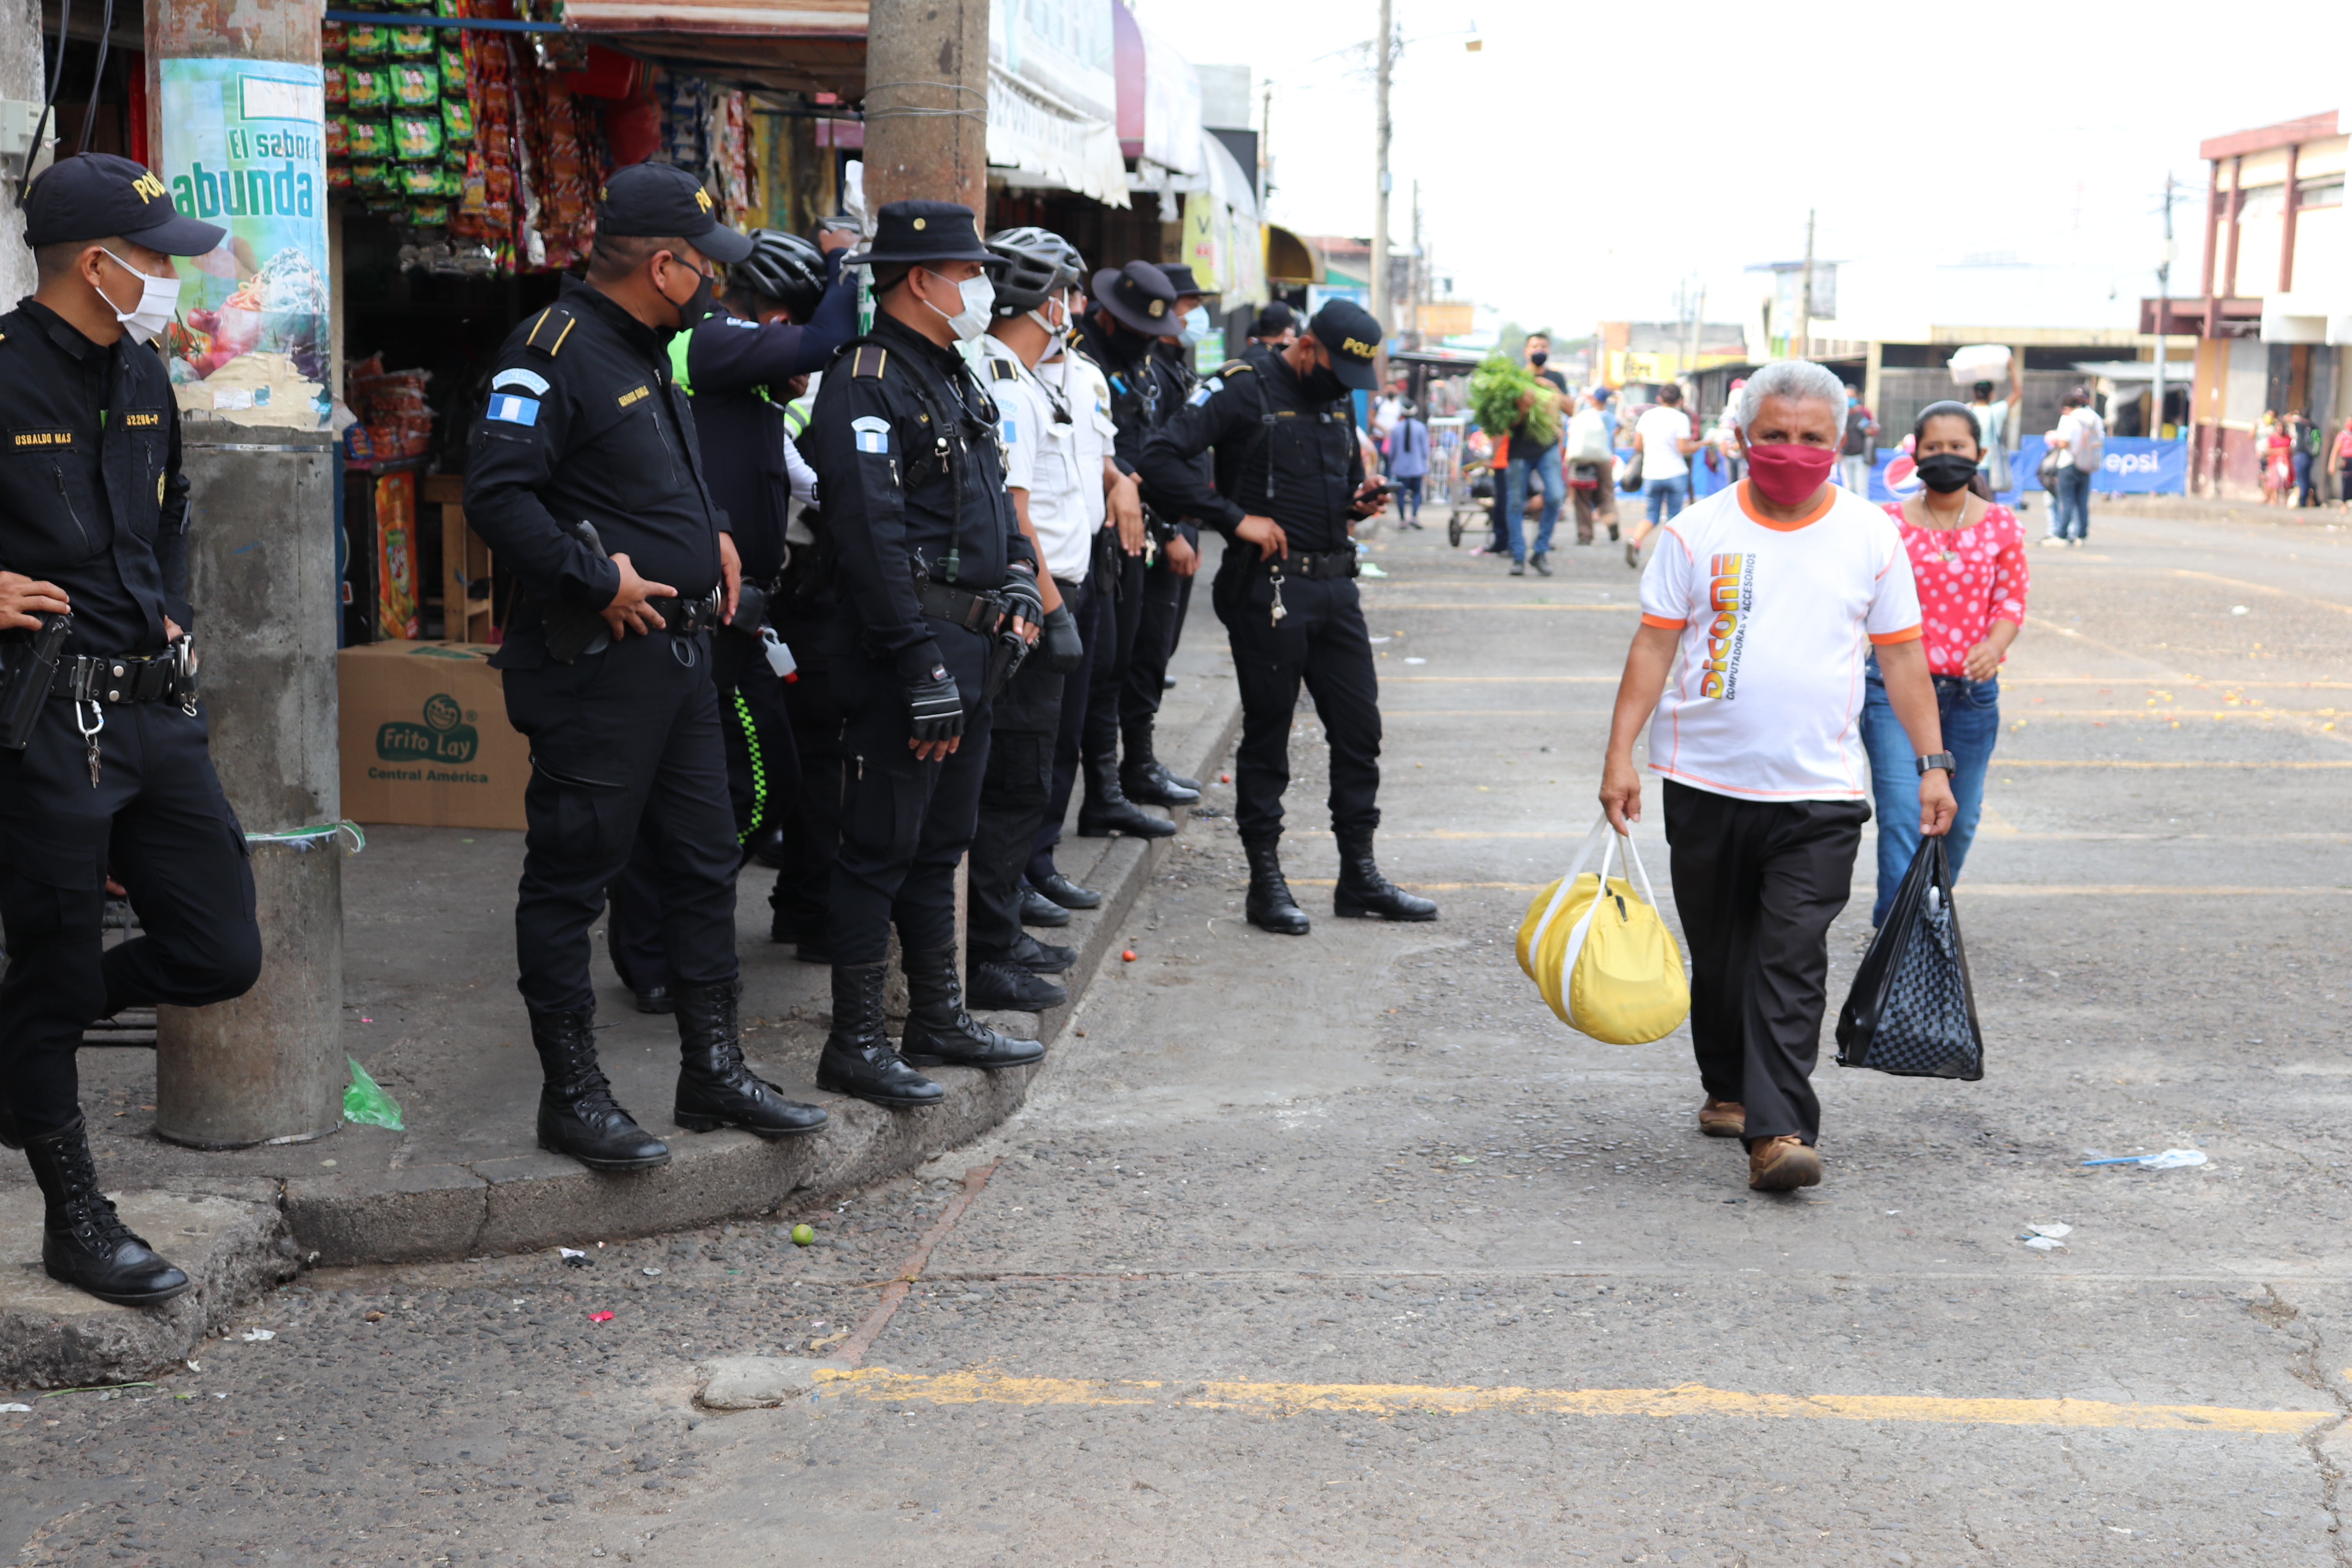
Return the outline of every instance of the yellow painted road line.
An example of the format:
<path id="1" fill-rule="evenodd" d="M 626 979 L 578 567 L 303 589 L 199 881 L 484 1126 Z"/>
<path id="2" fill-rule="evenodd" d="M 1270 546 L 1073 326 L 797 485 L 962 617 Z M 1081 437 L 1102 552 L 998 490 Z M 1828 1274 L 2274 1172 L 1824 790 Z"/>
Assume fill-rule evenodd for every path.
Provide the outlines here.
<path id="1" fill-rule="evenodd" d="M 2352 760 L 2260 761 L 2244 759 L 2179 761 L 2015 759 L 2000 757 L 1993 765 L 1998 771 L 2017 768 L 2162 770 L 2235 769 L 2332 770 L 2352 768 Z"/>
<path id="2" fill-rule="evenodd" d="M 2024 686 L 2088 686 L 2115 689 L 2159 687 L 2169 683 L 2111 677 L 2041 677 L 2002 675 L 2003 688 Z M 2236 689 L 2352 689 L 2352 681 L 2233 680 L 2188 677 L 2177 683 L 2194 688 L 2203 686 Z"/>
<path id="3" fill-rule="evenodd" d="M 1950 1425 L 1990 1425 L 2298 1435 L 2337 1419 L 2336 1411 L 2124 1404 L 2093 1400 L 1777 1394 L 1716 1389 L 1695 1384 L 1652 1389 L 1557 1389 L 1367 1384 L 1301 1384 L 1214 1381 L 1192 1383 L 1016 1377 L 982 1370 L 929 1375 L 820 1368 L 815 1373 L 819 1392 L 879 1401 L 1098 1407 L 1155 1405 L 1234 1410 L 1273 1415 L 1349 1411 L 1372 1414 L 1520 1412 L 1541 1415 L 1684 1418 L 1700 1415 Z"/>
<path id="4" fill-rule="evenodd" d="M 2242 588 L 2269 595 L 2287 598 L 2347 614 L 2352 614 L 2352 606 L 2264 584 L 2194 570 L 2175 568 L 2171 574 Z"/>

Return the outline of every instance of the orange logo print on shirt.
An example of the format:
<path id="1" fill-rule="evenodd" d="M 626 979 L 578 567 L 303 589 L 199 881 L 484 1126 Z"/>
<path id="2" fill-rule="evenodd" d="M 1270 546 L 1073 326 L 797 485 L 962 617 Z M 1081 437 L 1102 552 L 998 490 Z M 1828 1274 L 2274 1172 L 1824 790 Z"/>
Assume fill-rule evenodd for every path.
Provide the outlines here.
<path id="1" fill-rule="evenodd" d="M 1734 700 L 1745 641 L 1747 621 L 1753 612 L 1753 553 L 1717 553 L 1710 558 L 1709 607 L 1714 614 L 1706 631 L 1706 658 L 1699 684 L 1700 697 Z"/>

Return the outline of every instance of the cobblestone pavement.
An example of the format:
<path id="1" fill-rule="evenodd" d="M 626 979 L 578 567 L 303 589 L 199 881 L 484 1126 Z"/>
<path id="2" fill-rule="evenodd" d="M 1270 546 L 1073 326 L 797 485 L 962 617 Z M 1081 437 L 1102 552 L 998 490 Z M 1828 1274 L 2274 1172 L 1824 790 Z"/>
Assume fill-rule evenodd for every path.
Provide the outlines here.
<path id="1" fill-rule="evenodd" d="M 456 1266 L 310 1272 L 153 1387 L 58 1394 L 1 1417 L 0 1540 L 27 1563 L 2336 1563 L 2352 1347 L 2346 949 L 2352 533 L 2299 525 L 2095 517 L 2088 550 L 2033 552 L 2032 619 L 2011 665 L 1987 826 L 1958 892 L 1991 1058 L 1979 1085 L 1889 1079 L 1823 1066 L 1825 1184 L 1789 1198 L 1748 1194 L 1738 1150 L 1696 1136 L 1686 1039 L 1619 1049 L 1570 1036 L 1540 1008 L 1509 950 L 1520 911 L 1582 837 L 1634 583 L 1618 553 L 1563 546 L 1555 579 L 1517 579 L 1426 532 L 1383 542 L 1371 605 L 1388 716 L 1383 863 L 1444 904 L 1437 924 L 1391 928 L 1329 919 L 1318 731 L 1301 715 L 1288 851 L 1314 933 L 1277 940 L 1241 923 L 1239 849 L 1226 819 L 1197 821 L 1129 925 L 1135 958 L 1100 979 L 1025 1110 L 980 1145 L 886 1186 L 689 1235 Z M 718 1355 L 843 1356 L 862 1348 L 862 1362 L 780 1408 L 718 1415 L 695 1405 L 696 1365 Z M 1831 938 L 1836 994 L 1860 954 L 1872 872 L 1866 843 L 1855 902 Z M 2081 1160 L 2201 1147 L 2210 1164 L 2158 1173 Z M 928 1241 L 923 1268 L 885 1322 L 877 1312 Z M 2026 1249 L 2024 1226 L 2063 1223 L 2063 1249 Z"/>

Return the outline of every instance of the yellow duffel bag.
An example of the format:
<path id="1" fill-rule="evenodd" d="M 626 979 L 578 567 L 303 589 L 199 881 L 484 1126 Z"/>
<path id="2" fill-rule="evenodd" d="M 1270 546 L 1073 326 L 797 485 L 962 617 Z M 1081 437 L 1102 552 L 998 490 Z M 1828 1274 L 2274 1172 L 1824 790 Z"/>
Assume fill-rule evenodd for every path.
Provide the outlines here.
<path id="1" fill-rule="evenodd" d="M 1547 885 L 1531 901 L 1518 931 L 1516 952 L 1522 971 L 1544 991 L 1545 984 L 1536 963 L 1535 952 L 1547 932 L 1556 924 L 1564 929 L 1572 925 L 1597 893 L 1599 876 L 1585 877 L 1582 869 L 1610 830 L 1605 816 L 1591 829 L 1566 875 Z M 1547 999 L 1558 1012 L 1559 1004 L 1547 993 Z"/>
<path id="2" fill-rule="evenodd" d="M 1575 910 L 1569 919 L 1557 912 L 1544 927 L 1531 954 L 1538 987 L 1553 1010 L 1568 1026 L 1605 1043 L 1631 1045 L 1652 1042 L 1674 1032 L 1689 1014 L 1689 991 L 1680 950 L 1655 905 L 1654 892 L 1633 839 L 1624 838 L 1625 854 L 1642 885 L 1638 895 L 1626 879 L 1608 877 L 1610 855 L 1615 847 L 1613 832 L 1604 847 L 1600 868 L 1589 880 L 1580 874 L 1569 879 L 1560 911 Z"/>

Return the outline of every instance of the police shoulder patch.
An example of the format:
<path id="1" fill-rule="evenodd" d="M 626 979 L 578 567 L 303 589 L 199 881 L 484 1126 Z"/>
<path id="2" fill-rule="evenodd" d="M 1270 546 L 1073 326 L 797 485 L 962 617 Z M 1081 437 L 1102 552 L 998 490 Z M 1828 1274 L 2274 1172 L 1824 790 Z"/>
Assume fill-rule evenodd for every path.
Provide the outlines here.
<path id="1" fill-rule="evenodd" d="M 1198 384 L 1186 401 L 1189 406 L 1199 406 L 1204 405 L 1213 395 L 1223 388 L 1223 383 L 1220 377 L 1211 376 Z"/>
<path id="2" fill-rule="evenodd" d="M 546 307 L 532 322 L 525 339 L 525 346 L 552 358 L 558 353 L 570 332 L 578 323 L 566 307 L 558 304 Z"/>
<path id="3" fill-rule="evenodd" d="M 883 374 L 887 357 L 887 350 L 880 345 L 868 343 L 859 345 L 852 353 L 851 375 L 862 378 L 880 378 Z"/>
<path id="4" fill-rule="evenodd" d="M 499 393 L 492 395 L 485 409 L 485 419 L 530 426 L 534 426 L 541 405 L 537 399 L 511 393 Z"/>
<path id="5" fill-rule="evenodd" d="M 890 449 L 889 443 L 890 425 L 887 420 L 875 416 L 864 416 L 851 420 L 851 426 L 856 449 L 863 454 L 887 455 Z"/>
<path id="6" fill-rule="evenodd" d="M 494 376 L 491 385 L 493 391 L 513 388 L 521 389 L 536 396 L 542 396 L 549 391 L 551 384 L 542 376 L 521 367 L 511 367 L 499 372 Z"/>
<path id="7" fill-rule="evenodd" d="M 1220 377 L 1246 373 L 1254 374 L 1256 368 L 1247 360 L 1231 360 L 1221 365 L 1215 374 Z"/>
<path id="8" fill-rule="evenodd" d="M 993 379 L 999 381 L 1016 381 L 1019 376 L 1018 367 L 1009 359 L 992 357 L 990 361 L 991 373 Z"/>

